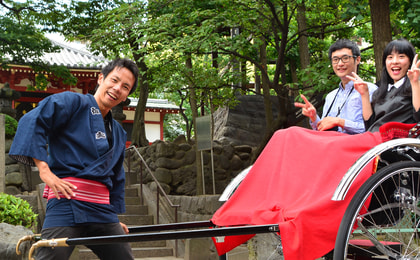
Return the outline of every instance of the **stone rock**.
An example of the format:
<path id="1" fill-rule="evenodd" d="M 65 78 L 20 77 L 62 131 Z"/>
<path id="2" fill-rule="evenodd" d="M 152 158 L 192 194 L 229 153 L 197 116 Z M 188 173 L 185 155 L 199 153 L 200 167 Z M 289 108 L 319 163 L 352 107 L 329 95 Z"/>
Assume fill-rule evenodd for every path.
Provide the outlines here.
<path id="1" fill-rule="evenodd" d="M 15 164 L 18 162 L 6 154 L 5 159 L 5 163 L 6 165 Z"/>
<path id="2" fill-rule="evenodd" d="M 6 174 L 5 179 L 5 184 L 8 185 L 13 185 L 18 186 L 22 185 L 23 181 L 22 179 L 22 175 L 19 171 L 19 167 L 17 167 L 17 172 L 12 172 L 8 174 Z"/>
<path id="3" fill-rule="evenodd" d="M 22 226 L 16 226 L 5 223 L 0 223 L 0 259 L 15 260 L 26 259 L 31 245 L 27 242 L 22 243 L 19 249 L 22 253 L 19 257 L 16 253 L 16 246 L 20 238 L 21 238 L 27 235 L 32 235 L 33 233 L 31 230 L 27 229 Z"/>
<path id="4" fill-rule="evenodd" d="M 161 158 L 161 157 L 165 157 L 170 158 L 174 156 L 178 146 L 173 143 L 162 142 L 158 142 L 156 146 L 156 152 L 155 156 Z"/>
<path id="5" fill-rule="evenodd" d="M 216 144 L 213 146 L 213 150 L 214 154 L 221 154 L 223 152 L 223 148 L 222 145 L 218 144 Z"/>
<path id="6" fill-rule="evenodd" d="M 175 152 L 174 159 L 181 159 L 185 157 L 185 153 L 187 153 L 183 150 L 179 150 Z"/>
<path id="7" fill-rule="evenodd" d="M 21 192 L 21 191 L 18 187 L 11 185 L 7 185 L 5 191 L 6 194 L 15 195 L 20 194 Z"/>
<path id="8" fill-rule="evenodd" d="M 5 170 L 6 175 L 13 172 L 19 172 L 20 170 L 19 164 L 9 164 L 11 165 L 6 165 Z"/>
<path id="9" fill-rule="evenodd" d="M 180 135 L 172 142 L 175 144 L 180 144 L 187 143 L 185 135 Z"/>
<path id="10" fill-rule="evenodd" d="M 194 181 L 188 181 L 177 187 L 176 192 L 177 194 L 194 195 L 195 195 L 196 191 L 196 182 Z"/>
<path id="11" fill-rule="evenodd" d="M 183 143 L 179 145 L 179 148 L 182 150 L 187 151 L 191 150 L 192 146 L 190 144 L 186 143 Z"/>
<path id="12" fill-rule="evenodd" d="M 228 157 L 224 156 L 220 156 L 219 159 L 219 165 L 222 169 L 227 170 L 230 168 L 230 161 Z"/>
<path id="13" fill-rule="evenodd" d="M 188 151 L 187 151 L 184 157 L 183 162 L 184 165 L 188 165 L 194 163 L 196 159 L 196 155 L 195 150 L 191 149 Z"/>
<path id="14" fill-rule="evenodd" d="M 159 183 L 159 184 L 165 192 L 167 194 L 169 194 L 171 189 L 169 185 L 163 183 Z M 157 184 L 155 182 L 151 182 L 148 184 L 152 192 L 153 190 L 154 194 L 157 190 Z"/>
<path id="15" fill-rule="evenodd" d="M 234 147 L 235 152 L 242 153 L 248 153 L 248 154 L 252 152 L 252 147 L 248 145 L 238 145 Z"/>
<path id="16" fill-rule="evenodd" d="M 252 154 L 249 153 L 240 153 L 238 154 L 239 158 L 243 161 L 246 161 L 250 159 L 250 155 Z"/>
<path id="17" fill-rule="evenodd" d="M 157 168 L 154 174 L 156 178 L 160 183 L 171 184 L 172 180 L 172 176 L 171 172 L 167 169 L 163 168 Z"/>
<path id="18" fill-rule="evenodd" d="M 214 139 L 222 142 L 226 141 L 235 145 L 248 145 L 254 147 L 258 146 L 263 137 L 262 133 L 264 133 L 266 128 L 264 104 L 264 97 L 256 95 L 237 96 L 239 103 L 234 107 L 221 107 L 213 114 L 215 123 L 214 130 Z M 272 98 L 273 106 L 272 105 L 274 117 L 279 113 L 277 109 L 278 100 L 276 98 Z"/>
<path id="19" fill-rule="evenodd" d="M 160 157 L 156 160 L 156 164 L 155 162 L 157 168 L 161 168 L 174 169 L 181 167 L 183 165 L 183 161 L 181 160 L 172 159 L 164 157 Z"/>
<path id="20" fill-rule="evenodd" d="M 5 151 L 7 154 L 10 150 L 13 140 L 11 139 L 6 139 L 5 142 Z"/>
<path id="21" fill-rule="evenodd" d="M 242 169 L 244 165 L 243 164 L 243 163 L 241 159 L 238 155 L 234 155 L 232 158 L 230 165 L 231 165 L 231 169 L 234 170 L 238 170 Z"/>
<path id="22" fill-rule="evenodd" d="M 223 149 L 222 155 L 226 157 L 226 158 L 230 160 L 234 154 L 234 149 L 232 145 L 225 145 L 224 144 Z"/>

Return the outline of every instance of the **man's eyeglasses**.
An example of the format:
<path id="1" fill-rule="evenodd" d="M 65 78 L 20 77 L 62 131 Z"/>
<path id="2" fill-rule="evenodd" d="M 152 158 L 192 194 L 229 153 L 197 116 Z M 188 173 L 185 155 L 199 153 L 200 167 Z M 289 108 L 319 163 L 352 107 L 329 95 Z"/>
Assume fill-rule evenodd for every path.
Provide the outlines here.
<path id="1" fill-rule="evenodd" d="M 333 64 L 338 64 L 340 60 L 344 63 L 348 63 L 349 62 L 351 57 L 355 58 L 358 56 L 352 55 L 354 56 L 344 55 L 341 57 L 332 57 L 331 61 L 332 61 Z"/>

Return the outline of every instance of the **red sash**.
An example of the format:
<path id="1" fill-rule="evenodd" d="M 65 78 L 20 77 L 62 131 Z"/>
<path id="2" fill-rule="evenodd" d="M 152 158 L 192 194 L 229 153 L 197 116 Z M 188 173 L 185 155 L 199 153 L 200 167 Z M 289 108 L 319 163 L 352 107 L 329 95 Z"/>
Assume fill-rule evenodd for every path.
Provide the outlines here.
<path id="1" fill-rule="evenodd" d="M 61 179 L 71 183 L 77 187 L 77 190 L 74 191 L 75 197 L 74 195 L 71 199 L 82 201 L 95 203 L 102 204 L 110 204 L 109 199 L 109 191 L 107 187 L 103 184 L 99 182 L 91 180 L 78 178 L 74 177 L 67 177 Z M 56 198 L 56 197 L 52 189 L 51 189 L 46 185 L 43 193 L 43 197 L 48 199 Z M 60 192 L 58 192 L 61 199 L 66 197 Z"/>

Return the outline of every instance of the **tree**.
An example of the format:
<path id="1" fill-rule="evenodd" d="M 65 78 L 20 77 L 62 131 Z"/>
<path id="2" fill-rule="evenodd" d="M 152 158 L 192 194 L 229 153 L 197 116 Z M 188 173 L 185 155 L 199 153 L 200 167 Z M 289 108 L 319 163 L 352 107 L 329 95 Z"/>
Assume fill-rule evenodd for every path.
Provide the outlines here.
<path id="1" fill-rule="evenodd" d="M 35 18 L 42 15 L 45 6 L 41 5 L 42 8 L 30 1 L 24 3 L 9 1 L 4 1 L 0 0 L 0 11 L 3 15 L 0 18 L 0 67 L 7 67 L 7 63 L 22 64 L 29 65 L 37 73 L 34 86 L 30 86 L 30 89 L 36 89 L 41 90 L 45 89 L 50 80 L 62 79 L 64 84 L 75 85 L 77 80 L 65 66 L 51 66 L 40 59 L 45 52 L 55 52 L 59 50 L 59 47 L 53 45 L 44 35 L 42 31 L 36 25 Z M 52 77 L 47 78 L 44 72 L 52 72 Z"/>
<path id="2" fill-rule="evenodd" d="M 135 93 L 139 98 L 134 119 L 131 140 L 133 145 L 140 146 L 148 146 L 149 142 L 146 137 L 145 128 L 145 113 L 147 100 L 149 92 L 149 68 L 146 62 L 147 53 L 143 50 L 148 43 L 147 40 L 143 42 L 144 36 L 142 30 L 144 29 L 146 10 L 146 3 L 142 1 L 127 3 L 123 1 L 100 1 L 95 0 L 86 2 L 74 2 L 66 11 L 68 19 L 66 18 L 59 29 L 56 23 L 54 27 L 70 39 L 75 39 L 88 42 L 91 50 L 95 52 L 100 53 L 110 60 L 121 56 L 133 59 L 137 64 L 140 71 L 139 80 L 139 86 Z"/>
<path id="3" fill-rule="evenodd" d="M 371 13 L 372 26 L 373 42 L 375 58 L 376 70 L 376 79 L 379 80 L 381 76 L 382 66 L 382 54 L 386 46 L 392 39 L 391 27 L 390 18 L 390 0 L 369 0 L 370 11 Z"/>

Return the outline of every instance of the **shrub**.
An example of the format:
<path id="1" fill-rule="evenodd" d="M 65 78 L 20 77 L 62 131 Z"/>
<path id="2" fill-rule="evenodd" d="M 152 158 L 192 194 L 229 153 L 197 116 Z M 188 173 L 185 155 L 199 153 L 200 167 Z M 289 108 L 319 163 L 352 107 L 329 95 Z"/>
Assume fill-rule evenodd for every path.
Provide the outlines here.
<path id="1" fill-rule="evenodd" d="M 0 222 L 9 224 L 14 225 L 20 225 L 29 228 L 36 226 L 36 222 L 37 216 L 32 210 L 29 203 L 25 200 L 5 193 L 0 193 Z"/>
<path id="2" fill-rule="evenodd" d="M 5 114 L 5 134 L 7 138 L 11 138 L 14 137 L 15 134 L 17 129 L 18 124 L 17 120 L 16 120 L 10 116 Z"/>

